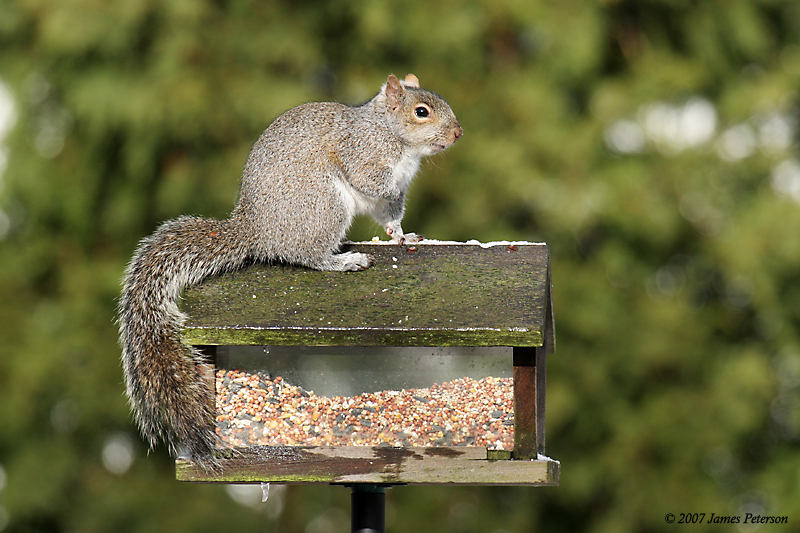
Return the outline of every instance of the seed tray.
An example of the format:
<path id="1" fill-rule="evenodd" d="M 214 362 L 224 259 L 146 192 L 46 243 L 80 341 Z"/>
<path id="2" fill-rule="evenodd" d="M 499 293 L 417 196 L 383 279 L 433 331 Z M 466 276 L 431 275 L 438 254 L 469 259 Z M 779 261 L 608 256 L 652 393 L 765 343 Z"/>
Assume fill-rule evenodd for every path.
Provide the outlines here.
<path id="1" fill-rule="evenodd" d="M 492 450 L 512 450 L 514 442 L 513 379 L 489 377 L 481 379 L 461 378 L 426 388 L 378 391 L 350 397 L 340 396 L 328 398 L 288 383 L 280 376 L 273 378 L 264 374 L 221 369 L 216 372 L 217 432 L 223 443 L 235 447 L 262 445 L 432 447 L 441 446 L 480 446 Z"/>

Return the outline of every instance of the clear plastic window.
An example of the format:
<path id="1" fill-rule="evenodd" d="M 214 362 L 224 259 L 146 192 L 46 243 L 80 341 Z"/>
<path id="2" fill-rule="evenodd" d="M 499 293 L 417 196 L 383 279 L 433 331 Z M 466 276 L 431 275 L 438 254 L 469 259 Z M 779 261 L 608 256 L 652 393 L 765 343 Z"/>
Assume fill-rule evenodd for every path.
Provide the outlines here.
<path id="1" fill-rule="evenodd" d="M 514 441 L 513 385 L 512 352 L 510 348 L 422 348 L 221 346 L 217 350 L 216 375 L 217 431 L 224 442 L 233 446 L 281 445 L 298 446 L 390 446 L 394 447 L 479 446 L 491 449 L 512 450 Z"/>

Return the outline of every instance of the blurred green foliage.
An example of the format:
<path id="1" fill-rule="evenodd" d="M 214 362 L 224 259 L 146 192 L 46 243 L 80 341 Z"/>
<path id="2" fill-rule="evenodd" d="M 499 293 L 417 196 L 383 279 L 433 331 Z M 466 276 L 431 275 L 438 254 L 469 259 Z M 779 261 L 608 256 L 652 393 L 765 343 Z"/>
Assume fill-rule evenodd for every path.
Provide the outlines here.
<path id="1" fill-rule="evenodd" d="M 277 488 L 266 505 L 243 489 L 179 484 L 163 447 L 148 455 L 136 433 L 123 394 L 114 319 L 120 276 L 137 242 L 164 219 L 191 213 L 222 217 L 234 206 L 240 170 L 252 142 L 270 121 L 289 107 L 311 100 L 366 101 L 389 74 L 416 73 L 424 85 L 448 98 L 466 132 L 456 147 L 426 163 L 410 194 L 404 227 L 438 239 L 522 239 L 548 242 L 552 249 L 558 352 L 549 360 L 548 455 L 562 461 L 562 484 L 558 488 L 402 487 L 389 491 L 389 531 L 568 532 L 673 531 L 676 526 L 727 532 L 731 527 L 667 525 L 665 513 L 699 512 L 744 516 L 744 512 L 789 516 L 790 525 L 764 525 L 769 533 L 795 530 L 800 519 L 800 168 L 797 151 L 800 74 L 800 4 L 793 0 L 605 0 L 312 1 L 194 0 L 1 0 L 0 5 L 0 477 L 0 531 L 270 531 L 318 533 L 347 530 L 349 492 L 333 486 Z M 380 229 L 364 218 L 350 232 L 353 239 L 368 239 Z"/>

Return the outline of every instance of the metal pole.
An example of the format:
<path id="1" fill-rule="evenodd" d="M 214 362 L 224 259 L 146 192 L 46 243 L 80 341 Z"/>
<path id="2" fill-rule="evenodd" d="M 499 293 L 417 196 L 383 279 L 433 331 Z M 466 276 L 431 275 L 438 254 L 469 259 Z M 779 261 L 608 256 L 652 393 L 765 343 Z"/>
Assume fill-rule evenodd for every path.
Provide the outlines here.
<path id="1" fill-rule="evenodd" d="M 350 486 L 352 490 L 351 497 L 351 526 L 352 533 L 385 533 L 385 486 L 369 484 L 354 484 Z"/>

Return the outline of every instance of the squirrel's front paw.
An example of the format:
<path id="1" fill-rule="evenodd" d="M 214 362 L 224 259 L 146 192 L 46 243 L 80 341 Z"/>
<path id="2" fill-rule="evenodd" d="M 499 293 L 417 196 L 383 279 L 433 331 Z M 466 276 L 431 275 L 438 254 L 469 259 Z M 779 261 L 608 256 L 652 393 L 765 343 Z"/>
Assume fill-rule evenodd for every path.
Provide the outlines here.
<path id="1" fill-rule="evenodd" d="M 424 240 L 424 236 L 413 233 L 407 233 L 402 235 L 398 241 L 397 240 L 398 244 L 405 244 L 418 243 Z"/>
<path id="2" fill-rule="evenodd" d="M 412 233 L 403 233 L 399 223 L 388 223 L 385 228 L 386 234 L 390 236 L 395 244 L 417 243 L 423 240 L 423 236 Z"/>
<path id="3" fill-rule="evenodd" d="M 413 233 L 408 233 L 404 234 L 398 234 L 392 235 L 392 240 L 395 244 L 399 244 L 399 245 L 416 243 L 421 242 L 424 238 L 424 236 Z"/>

